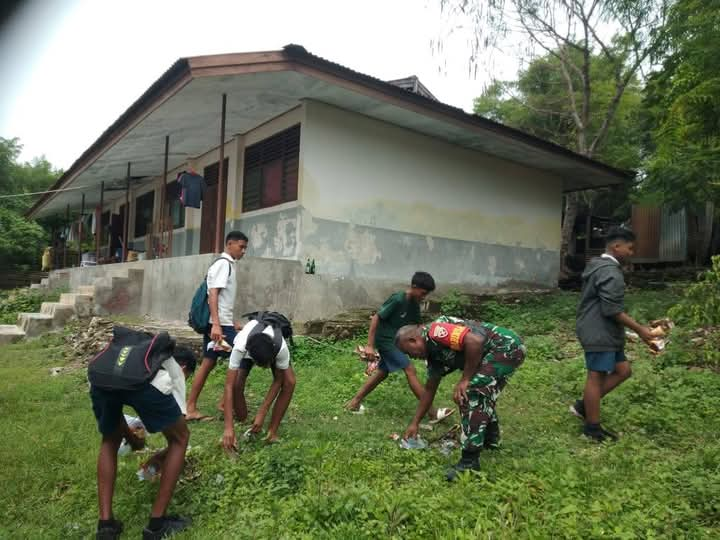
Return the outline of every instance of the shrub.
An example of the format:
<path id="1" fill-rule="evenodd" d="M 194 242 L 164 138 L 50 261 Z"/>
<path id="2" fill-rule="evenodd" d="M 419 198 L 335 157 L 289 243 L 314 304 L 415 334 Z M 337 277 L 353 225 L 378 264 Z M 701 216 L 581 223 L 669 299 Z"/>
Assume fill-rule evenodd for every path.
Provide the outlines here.
<path id="1" fill-rule="evenodd" d="M 27 289 L 17 289 L 0 293 L 0 324 L 16 324 L 18 313 L 27 312 L 38 312 L 43 302 L 58 301 L 62 290 L 34 289 L 25 288 Z"/>
<path id="2" fill-rule="evenodd" d="M 669 310 L 669 316 L 678 323 L 696 327 L 700 326 L 704 327 L 720 325 L 720 255 L 712 256 L 712 267 L 702 275 L 698 281 L 688 287 L 682 300 Z"/>
<path id="3" fill-rule="evenodd" d="M 468 312 L 471 304 L 469 297 L 455 289 L 451 289 L 446 295 L 442 297 L 440 305 L 441 312 L 443 315 L 464 318 L 468 316 Z"/>

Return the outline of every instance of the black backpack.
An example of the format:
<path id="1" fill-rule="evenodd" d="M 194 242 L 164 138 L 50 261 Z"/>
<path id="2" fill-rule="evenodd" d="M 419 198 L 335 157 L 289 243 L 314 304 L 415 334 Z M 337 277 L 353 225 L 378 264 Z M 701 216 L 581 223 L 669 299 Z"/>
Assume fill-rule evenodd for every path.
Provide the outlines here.
<path id="1" fill-rule="evenodd" d="M 285 315 L 278 312 L 268 311 L 256 311 L 242 315 L 246 318 L 259 322 L 251 331 L 248 336 L 248 340 L 253 335 L 264 331 L 268 325 L 275 329 L 280 330 L 280 335 L 275 331 L 273 337 L 275 353 L 277 356 L 282 346 L 282 339 L 284 338 L 290 347 L 294 347 L 292 325 Z"/>
<path id="2" fill-rule="evenodd" d="M 89 362 L 88 369 L 88 380 L 95 387 L 112 390 L 130 390 L 137 389 L 153 379 L 166 360 L 174 354 L 175 342 L 165 331 L 155 335 L 115 325 L 113 329 L 113 338 L 104 349 Z"/>

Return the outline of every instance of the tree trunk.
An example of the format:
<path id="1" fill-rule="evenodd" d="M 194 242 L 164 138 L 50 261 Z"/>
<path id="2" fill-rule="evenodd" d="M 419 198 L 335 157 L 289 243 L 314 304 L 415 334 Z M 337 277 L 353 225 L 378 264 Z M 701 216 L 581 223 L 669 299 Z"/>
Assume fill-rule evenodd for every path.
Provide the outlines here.
<path id="1" fill-rule="evenodd" d="M 569 252 L 570 244 L 574 239 L 574 225 L 578 213 L 579 203 L 579 197 L 577 192 L 569 193 L 565 196 L 565 209 L 561 233 L 560 264 L 560 278 L 565 277 L 572 273 L 567 266 L 566 260 Z"/>

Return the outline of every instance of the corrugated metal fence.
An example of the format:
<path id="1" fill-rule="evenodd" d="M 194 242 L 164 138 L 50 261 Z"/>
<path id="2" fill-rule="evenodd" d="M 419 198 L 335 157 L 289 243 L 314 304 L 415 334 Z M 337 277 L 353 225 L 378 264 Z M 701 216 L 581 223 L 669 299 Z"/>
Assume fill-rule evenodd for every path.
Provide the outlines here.
<path id="1" fill-rule="evenodd" d="M 688 221 L 685 209 L 672 213 L 668 207 L 642 207 L 633 205 L 632 210 L 632 229 L 637 236 L 634 262 L 643 263 L 670 262 L 682 262 L 686 260 L 688 255 Z"/>

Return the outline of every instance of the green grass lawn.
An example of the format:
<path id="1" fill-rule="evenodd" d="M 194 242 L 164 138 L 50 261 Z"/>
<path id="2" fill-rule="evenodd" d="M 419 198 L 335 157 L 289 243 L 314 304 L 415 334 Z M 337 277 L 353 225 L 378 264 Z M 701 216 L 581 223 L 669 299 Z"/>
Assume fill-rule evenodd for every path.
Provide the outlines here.
<path id="1" fill-rule="evenodd" d="M 352 343 L 335 344 L 345 352 L 302 340 L 296 357 L 297 389 L 281 431 L 282 444 L 267 447 L 260 443 L 242 443 L 238 459 L 230 459 L 220 450 L 221 422 L 193 424 L 188 463 L 169 510 L 194 517 L 194 527 L 178 538 L 592 538 L 716 538 L 720 536 L 720 378 L 716 373 L 673 365 L 671 349 L 661 363 L 633 344 L 628 348 L 635 376 L 605 400 L 603 414 L 606 425 L 623 435 L 617 444 L 594 445 L 580 436 L 580 424 L 566 409 L 580 394 L 585 376 L 580 350 L 572 335 L 576 294 L 560 293 L 511 305 L 489 303 L 486 320 L 510 326 L 525 337 L 530 355 L 499 400 L 503 450 L 481 456 L 482 472 L 448 485 L 442 476 L 446 467 L 457 460 L 457 451 L 447 458 L 436 450 L 404 451 L 388 437 L 395 432 L 402 433 L 416 406 L 402 374 L 392 376 L 366 400 L 367 415 L 350 415 L 341 407 L 363 381 L 362 366 L 350 353 Z M 96 521 L 95 460 L 99 443 L 82 368 L 50 376 L 49 368 L 63 365 L 63 343 L 58 336 L 0 349 L 0 472 L 0 538 L 92 538 Z M 139 538 L 157 486 L 138 481 L 135 474 L 143 455 L 121 457 L 115 499 L 115 515 L 125 522 L 127 538 Z M 627 299 L 632 314 L 647 318 L 661 317 L 675 299 L 673 292 L 632 292 Z M 200 401 L 204 412 L 212 412 L 221 391 L 224 367 L 214 371 Z M 254 369 L 249 382 L 249 405 L 255 410 L 270 380 L 268 373 Z M 451 389 L 458 375 L 450 375 L 439 390 L 437 405 L 451 405 Z M 424 434 L 432 441 L 450 427 L 449 423 Z M 162 447 L 162 435 L 149 437 L 151 447 Z"/>

